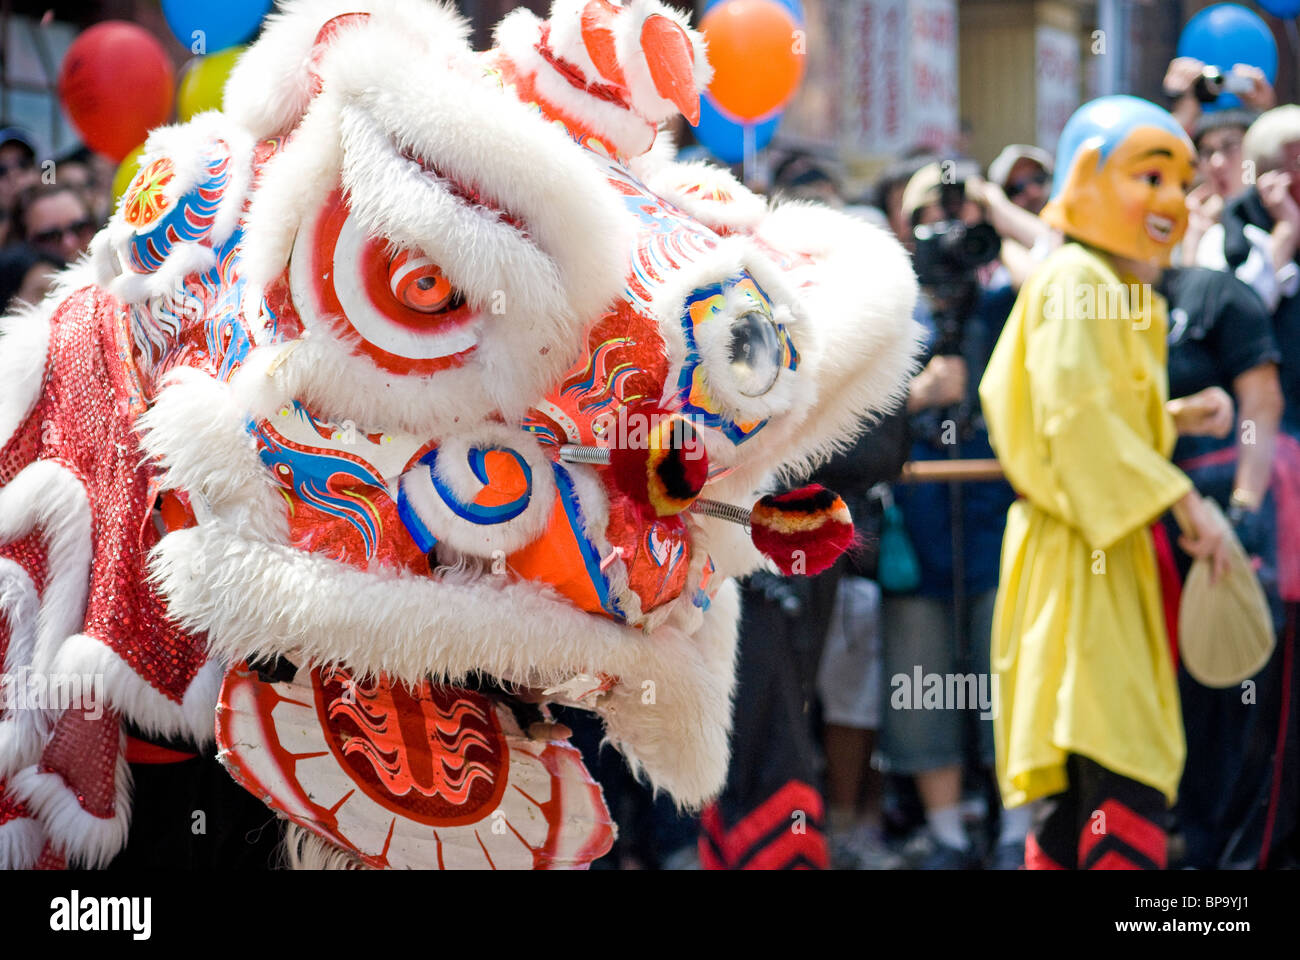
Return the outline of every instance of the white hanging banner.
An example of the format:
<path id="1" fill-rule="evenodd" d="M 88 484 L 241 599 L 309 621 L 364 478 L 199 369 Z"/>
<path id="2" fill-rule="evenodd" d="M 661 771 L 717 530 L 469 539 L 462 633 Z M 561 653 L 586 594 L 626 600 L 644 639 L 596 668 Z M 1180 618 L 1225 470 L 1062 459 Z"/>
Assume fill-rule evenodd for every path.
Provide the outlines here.
<path id="1" fill-rule="evenodd" d="M 1081 62 L 1078 38 L 1070 32 L 1051 26 L 1039 26 L 1036 30 L 1036 83 L 1037 99 L 1036 122 L 1036 144 L 1050 152 L 1055 152 L 1059 136 L 1070 117 L 1080 104 L 1080 82 Z"/>
<path id="2" fill-rule="evenodd" d="M 957 8 L 956 0 L 912 0 L 909 9 L 910 14 L 906 100 L 908 127 L 908 146 L 922 145 L 938 151 L 947 150 L 955 144 L 959 133 L 959 98 Z"/>
<path id="3" fill-rule="evenodd" d="M 939 149 L 950 147 L 959 131 L 957 3 L 951 0 L 846 0 L 841 25 L 845 35 L 843 68 L 844 116 L 845 132 L 855 149 L 873 156 L 899 155 L 920 144 Z"/>

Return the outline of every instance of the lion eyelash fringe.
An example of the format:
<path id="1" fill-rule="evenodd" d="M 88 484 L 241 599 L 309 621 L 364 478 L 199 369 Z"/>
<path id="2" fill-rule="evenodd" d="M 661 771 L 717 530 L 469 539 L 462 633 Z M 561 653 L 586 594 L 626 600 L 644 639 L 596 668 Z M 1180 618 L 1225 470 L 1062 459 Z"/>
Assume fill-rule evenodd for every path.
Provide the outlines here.
<path id="1" fill-rule="evenodd" d="M 291 824 L 286 829 L 286 833 L 282 846 L 282 867 L 291 870 L 366 870 L 371 869 L 358 859 L 339 848 L 331 845 L 306 828 Z"/>

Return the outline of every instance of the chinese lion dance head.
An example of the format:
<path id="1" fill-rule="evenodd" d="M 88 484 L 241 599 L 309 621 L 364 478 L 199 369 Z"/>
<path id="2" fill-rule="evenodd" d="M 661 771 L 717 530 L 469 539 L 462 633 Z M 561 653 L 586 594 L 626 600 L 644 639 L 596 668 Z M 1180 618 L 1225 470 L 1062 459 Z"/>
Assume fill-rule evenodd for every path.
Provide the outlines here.
<path id="1" fill-rule="evenodd" d="M 606 737 L 640 774 L 690 808 L 721 790 L 728 760 L 738 605 L 734 580 L 770 562 L 797 569 L 758 537 L 759 526 L 814 558 L 841 522 L 823 490 L 776 495 L 898 399 L 914 359 L 914 279 L 902 249 L 881 231 L 825 207 L 764 201 L 719 168 L 676 162 L 658 127 L 680 113 L 694 121 L 710 72 L 702 39 L 678 12 L 655 0 L 556 0 L 547 21 L 519 9 L 498 25 L 493 50 L 475 54 L 454 11 L 425 0 L 289 0 L 239 62 L 226 90 L 226 110 L 156 131 L 112 220 L 43 305 L 5 319 L 0 337 L 0 653 L 11 692 L 78 676 L 103 685 L 102 705 L 7 702 L 0 714 L 0 866 L 105 865 L 127 845 L 133 766 L 152 751 L 214 751 L 235 780 L 292 825 L 298 862 L 373 866 L 583 866 L 609 849 L 613 832 L 600 792 L 571 745 L 550 735 L 548 704 L 584 707 L 602 718 Z"/>

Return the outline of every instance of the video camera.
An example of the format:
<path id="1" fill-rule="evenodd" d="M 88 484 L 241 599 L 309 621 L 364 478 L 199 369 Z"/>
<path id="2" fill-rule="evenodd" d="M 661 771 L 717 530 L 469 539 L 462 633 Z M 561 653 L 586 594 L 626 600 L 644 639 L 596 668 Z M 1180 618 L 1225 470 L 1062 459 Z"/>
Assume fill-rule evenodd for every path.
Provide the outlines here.
<path id="1" fill-rule="evenodd" d="M 961 328 L 978 303 L 980 288 L 977 270 L 997 259 L 1001 251 L 1001 238 L 991 224 L 985 222 L 970 226 L 962 219 L 967 200 L 966 185 L 967 176 L 956 176 L 952 182 L 939 185 L 943 221 L 915 226 L 913 232 L 915 243 L 913 263 L 919 284 L 930 302 L 939 328 L 939 340 L 933 351 L 938 354 L 958 353 Z"/>
<path id="2" fill-rule="evenodd" d="M 936 287 L 973 278 L 976 270 L 998 258 L 1001 248 L 1001 238 L 988 222 L 970 226 L 963 221 L 967 198 L 966 182 L 979 171 L 973 163 L 961 162 L 947 172 L 946 182 L 939 184 L 939 200 L 944 219 L 937 223 L 918 225 L 913 230 L 915 244 L 914 265 L 920 284 L 926 287 Z"/>

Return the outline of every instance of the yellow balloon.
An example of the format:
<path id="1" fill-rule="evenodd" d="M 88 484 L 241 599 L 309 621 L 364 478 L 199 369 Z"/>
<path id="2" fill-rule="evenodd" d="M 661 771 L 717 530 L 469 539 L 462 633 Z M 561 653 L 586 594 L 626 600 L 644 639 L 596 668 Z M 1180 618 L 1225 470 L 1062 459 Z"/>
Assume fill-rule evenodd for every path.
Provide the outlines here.
<path id="1" fill-rule="evenodd" d="M 129 152 L 116 171 L 112 185 L 114 201 L 114 208 L 118 204 L 139 171 L 144 149 L 144 143 Z"/>
<path id="2" fill-rule="evenodd" d="M 209 110 L 221 110 L 225 84 L 235 64 L 247 47 L 237 46 L 207 56 L 195 58 L 185 67 L 178 93 L 177 104 L 179 122 L 187 122 L 198 113 Z"/>

